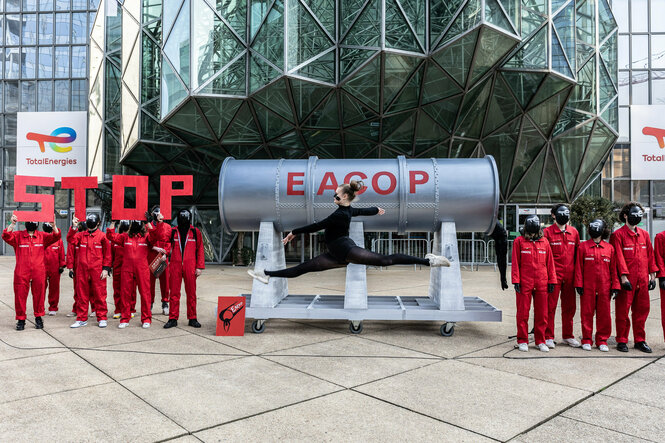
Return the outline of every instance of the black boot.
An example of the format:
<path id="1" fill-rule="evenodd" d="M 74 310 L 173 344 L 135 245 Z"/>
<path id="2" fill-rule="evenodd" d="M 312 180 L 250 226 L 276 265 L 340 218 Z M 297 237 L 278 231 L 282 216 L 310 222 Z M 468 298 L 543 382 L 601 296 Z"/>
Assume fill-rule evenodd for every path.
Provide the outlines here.
<path id="1" fill-rule="evenodd" d="M 617 343 L 617 350 L 621 352 L 628 352 L 628 348 L 626 343 Z"/>
<path id="2" fill-rule="evenodd" d="M 178 326 L 177 325 L 177 320 L 173 319 L 169 319 L 167 322 L 163 327 L 166 329 L 170 328 Z"/>
<path id="3" fill-rule="evenodd" d="M 35 328 L 38 329 L 42 329 L 44 328 L 44 324 L 43 323 L 42 317 L 36 317 L 35 320 Z"/>
<path id="4" fill-rule="evenodd" d="M 652 350 L 645 341 L 635 342 L 634 348 L 639 350 L 645 353 L 652 353 Z"/>
<path id="5" fill-rule="evenodd" d="M 201 324 L 198 322 L 196 318 L 192 319 L 190 319 L 188 325 L 191 327 L 197 328 L 201 328 Z"/>
<path id="6" fill-rule="evenodd" d="M 17 331 L 21 331 L 24 330 L 25 326 L 25 320 L 18 320 L 16 324 L 16 329 Z"/>

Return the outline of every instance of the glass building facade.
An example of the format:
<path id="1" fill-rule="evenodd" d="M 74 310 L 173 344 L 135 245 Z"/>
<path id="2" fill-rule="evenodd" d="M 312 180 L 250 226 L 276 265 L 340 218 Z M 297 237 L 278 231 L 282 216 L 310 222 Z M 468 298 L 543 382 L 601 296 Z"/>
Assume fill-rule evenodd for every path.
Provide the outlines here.
<path id="1" fill-rule="evenodd" d="M 8 222 L 13 210 L 26 205 L 17 203 L 13 201 L 14 190 L 13 183 L 16 167 L 16 136 L 17 112 L 28 111 L 84 111 L 88 109 L 88 73 L 89 69 L 88 38 L 99 0 L 0 0 L 0 137 L 2 153 L 2 189 L 0 205 L 3 209 L 3 222 Z M 56 187 L 55 194 L 56 210 L 69 211 L 71 204 L 70 191 L 63 191 Z M 63 212 L 57 223 L 65 225 L 68 212 Z M 99 201 L 91 194 L 89 202 L 91 206 L 99 205 Z M 13 249 L 3 244 L 2 253 L 13 253 Z"/>
<path id="2" fill-rule="evenodd" d="M 553 202 L 570 201 L 585 192 L 600 193 L 600 172 L 618 134 L 617 26 L 607 0 L 205 0 L 133 1 L 103 0 L 91 34 L 89 156 L 90 173 L 108 182 L 112 174 L 124 171 L 149 175 L 156 191 L 160 174 L 194 174 L 194 196 L 190 200 L 208 234 L 212 260 L 222 259 L 228 250 L 217 215 L 217 173 L 224 158 L 299 158 L 316 155 L 322 158 L 427 157 L 479 157 L 492 154 L 498 163 L 503 205 L 548 205 Z"/>

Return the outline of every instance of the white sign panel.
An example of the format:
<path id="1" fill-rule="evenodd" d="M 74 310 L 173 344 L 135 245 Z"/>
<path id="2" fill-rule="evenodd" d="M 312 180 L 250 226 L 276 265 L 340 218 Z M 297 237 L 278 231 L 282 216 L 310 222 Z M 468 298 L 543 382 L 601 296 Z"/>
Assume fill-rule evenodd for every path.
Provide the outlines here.
<path id="1" fill-rule="evenodd" d="M 54 177 L 56 181 L 60 181 L 63 176 L 86 176 L 87 134 L 87 112 L 18 112 L 17 117 L 17 163 L 16 174 L 21 175 Z"/>
<path id="2" fill-rule="evenodd" d="M 631 179 L 636 180 L 665 180 L 665 105 L 632 105 L 631 110 Z"/>

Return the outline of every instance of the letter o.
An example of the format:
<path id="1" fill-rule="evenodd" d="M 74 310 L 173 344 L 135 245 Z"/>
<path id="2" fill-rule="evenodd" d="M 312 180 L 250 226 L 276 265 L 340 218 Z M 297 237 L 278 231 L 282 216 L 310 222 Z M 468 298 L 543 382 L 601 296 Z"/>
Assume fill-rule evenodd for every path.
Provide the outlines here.
<path id="1" fill-rule="evenodd" d="M 391 193 L 395 190 L 397 183 L 396 177 L 391 173 L 387 171 L 381 171 L 373 176 L 372 181 L 372 186 L 375 192 L 380 195 L 387 195 Z M 390 182 L 390 186 L 384 190 L 379 187 L 378 181 L 381 176 L 385 176 L 389 178 Z"/>

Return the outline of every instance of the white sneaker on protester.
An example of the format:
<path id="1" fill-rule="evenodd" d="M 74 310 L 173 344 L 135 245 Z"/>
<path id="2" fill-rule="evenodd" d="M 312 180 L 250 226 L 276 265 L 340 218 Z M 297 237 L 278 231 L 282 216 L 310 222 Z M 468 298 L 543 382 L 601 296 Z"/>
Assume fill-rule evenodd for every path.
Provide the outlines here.
<path id="1" fill-rule="evenodd" d="M 575 339 L 576 338 L 570 338 L 562 340 L 570 346 L 576 348 L 581 346 L 580 342 Z"/>
<path id="2" fill-rule="evenodd" d="M 118 328 L 124 329 L 125 328 L 130 324 L 127 322 L 120 322 L 118 326 Z"/>
<path id="3" fill-rule="evenodd" d="M 429 253 L 428 255 L 427 253 L 425 257 L 428 261 L 429 259 L 430 267 L 450 267 L 451 263 L 450 262 L 447 258 L 443 256 L 439 256 Z"/>
<path id="4" fill-rule="evenodd" d="M 538 345 L 539 350 L 542 352 L 549 352 L 549 347 L 544 343 L 542 343 Z"/>
<path id="5" fill-rule="evenodd" d="M 518 346 L 519 351 L 524 352 L 528 352 L 528 343 L 519 343 Z"/>
<path id="6" fill-rule="evenodd" d="M 603 344 L 598 347 L 601 352 L 609 352 L 609 347 L 605 344 Z"/>
<path id="7" fill-rule="evenodd" d="M 584 344 L 581 346 L 583 350 L 587 351 L 591 351 L 592 350 L 591 345 L 592 344 Z"/>
<path id="8" fill-rule="evenodd" d="M 268 284 L 269 280 L 270 277 L 265 274 L 263 270 L 249 269 L 247 272 L 251 277 L 265 284 Z"/>
<path id="9" fill-rule="evenodd" d="M 79 328 L 87 325 L 88 322 L 86 321 L 80 321 L 76 320 L 71 326 L 70 324 L 70 328 Z"/>
<path id="10" fill-rule="evenodd" d="M 106 328 L 107 326 L 107 320 L 100 320 L 98 324 L 99 328 Z"/>
<path id="11" fill-rule="evenodd" d="M 119 319 L 121 316 L 121 314 L 119 313 L 115 313 L 112 318 L 115 319 Z"/>
<path id="12" fill-rule="evenodd" d="M 545 343 L 546 344 L 548 348 L 553 349 L 555 348 L 555 344 L 553 340 L 554 339 L 547 339 Z"/>
<path id="13" fill-rule="evenodd" d="M 71 312 L 67 314 L 66 313 L 66 317 L 75 317 L 77 316 L 76 312 Z"/>
<path id="14" fill-rule="evenodd" d="M 96 312 L 92 311 L 91 311 L 89 315 L 89 317 L 96 317 Z"/>
<path id="15" fill-rule="evenodd" d="M 55 316 L 57 313 L 57 311 L 48 311 L 48 315 L 51 316 Z"/>
<path id="16" fill-rule="evenodd" d="M 147 322 L 145 322 L 142 324 L 142 328 L 146 329 L 151 327 L 151 323 Z"/>

